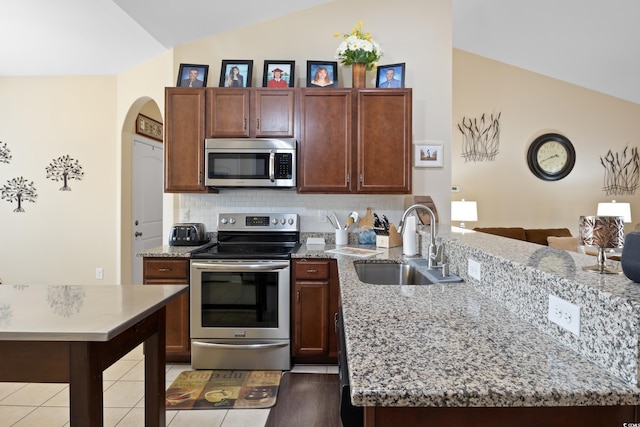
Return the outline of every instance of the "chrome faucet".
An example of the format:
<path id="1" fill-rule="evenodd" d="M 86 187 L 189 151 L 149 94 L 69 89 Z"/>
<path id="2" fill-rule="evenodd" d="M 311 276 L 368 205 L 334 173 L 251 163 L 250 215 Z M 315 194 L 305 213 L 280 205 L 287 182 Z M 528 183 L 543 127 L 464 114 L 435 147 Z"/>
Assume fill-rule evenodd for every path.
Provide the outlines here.
<path id="1" fill-rule="evenodd" d="M 414 204 L 406 209 L 403 214 L 397 230 L 399 234 L 402 234 L 403 225 L 408 215 L 412 212 L 418 209 L 423 209 L 427 211 L 430 217 L 430 242 L 426 256 L 429 268 L 438 268 L 442 267 L 443 255 L 443 246 L 436 243 L 436 236 L 435 215 L 429 207 L 421 204 Z"/>

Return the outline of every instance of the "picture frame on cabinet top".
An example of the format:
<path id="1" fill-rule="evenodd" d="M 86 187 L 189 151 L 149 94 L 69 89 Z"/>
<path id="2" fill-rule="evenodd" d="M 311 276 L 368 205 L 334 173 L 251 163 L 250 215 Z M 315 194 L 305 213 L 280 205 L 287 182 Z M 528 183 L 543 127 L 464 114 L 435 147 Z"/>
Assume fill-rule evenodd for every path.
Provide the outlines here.
<path id="1" fill-rule="evenodd" d="M 444 166 L 443 157 L 443 144 L 421 143 L 416 143 L 414 146 L 414 167 L 427 168 L 442 167 Z"/>
<path id="2" fill-rule="evenodd" d="M 179 67 L 177 83 L 176 84 L 177 87 L 192 87 L 196 88 L 201 87 L 206 87 L 209 67 L 208 65 L 194 64 L 185 64 L 181 63 Z"/>
<path id="3" fill-rule="evenodd" d="M 219 87 L 251 87 L 252 82 L 253 60 L 222 60 L 219 84 Z"/>
<path id="4" fill-rule="evenodd" d="M 338 87 L 337 61 L 307 61 L 307 77 L 306 86 L 310 87 L 331 88 Z M 323 76 L 323 71 L 326 72 L 326 76 Z"/>
<path id="5" fill-rule="evenodd" d="M 285 61 L 265 60 L 264 63 L 263 79 L 262 83 L 262 87 L 279 88 L 295 87 L 295 61 Z M 279 69 L 280 76 L 277 75 Z"/>
<path id="6" fill-rule="evenodd" d="M 397 64 L 381 65 L 377 66 L 376 88 L 405 88 L 405 63 L 395 63 Z"/>

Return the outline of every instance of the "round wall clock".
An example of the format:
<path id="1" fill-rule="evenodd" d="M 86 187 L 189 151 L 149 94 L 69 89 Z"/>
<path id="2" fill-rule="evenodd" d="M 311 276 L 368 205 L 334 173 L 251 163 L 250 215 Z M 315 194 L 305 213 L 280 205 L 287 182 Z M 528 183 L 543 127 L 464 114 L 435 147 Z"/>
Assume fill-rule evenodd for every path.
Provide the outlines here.
<path id="1" fill-rule="evenodd" d="M 539 178 L 546 181 L 554 181 L 559 180 L 567 176 L 574 167 L 576 156 L 575 150 L 572 144 L 567 138 L 562 135 L 554 133 L 549 133 L 538 137 L 533 141 L 529 147 L 527 157 L 528 166 L 533 174 Z"/>

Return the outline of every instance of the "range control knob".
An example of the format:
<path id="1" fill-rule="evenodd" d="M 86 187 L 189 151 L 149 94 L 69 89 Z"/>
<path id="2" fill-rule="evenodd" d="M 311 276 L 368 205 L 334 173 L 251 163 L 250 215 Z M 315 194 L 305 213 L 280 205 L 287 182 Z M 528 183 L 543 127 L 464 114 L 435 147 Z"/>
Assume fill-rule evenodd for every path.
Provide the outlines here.
<path id="1" fill-rule="evenodd" d="M 291 225 L 293 225 L 294 221 L 293 218 L 289 218 L 288 220 L 288 224 Z"/>
<path id="2" fill-rule="evenodd" d="M 229 221 L 230 224 L 234 224 L 236 223 L 236 219 L 234 218 L 230 218 Z"/>
<path id="3" fill-rule="evenodd" d="M 284 224 L 285 226 L 286 220 L 285 218 L 281 218 L 280 221 L 280 222 L 283 226 Z"/>
<path id="4" fill-rule="evenodd" d="M 227 224 L 228 221 L 227 218 L 222 217 L 221 219 L 220 217 L 220 223 L 225 224 Z"/>
<path id="5" fill-rule="evenodd" d="M 277 225 L 278 224 L 278 220 L 277 218 L 273 218 L 271 221 L 273 225 Z"/>

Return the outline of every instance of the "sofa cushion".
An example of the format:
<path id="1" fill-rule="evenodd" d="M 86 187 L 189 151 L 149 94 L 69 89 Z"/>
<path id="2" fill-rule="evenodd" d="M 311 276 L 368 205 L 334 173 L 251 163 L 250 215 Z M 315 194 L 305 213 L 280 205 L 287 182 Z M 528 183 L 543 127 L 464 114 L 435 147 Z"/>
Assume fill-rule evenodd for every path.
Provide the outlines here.
<path id="1" fill-rule="evenodd" d="M 562 237 L 571 237 L 572 235 L 568 228 L 558 228 L 556 229 L 525 229 L 526 240 L 530 242 L 539 244 L 544 245 L 548 245 L 547 239 L 549 236 Z"/>
<path id="2" fill-rule="evenodd" d="M 500 236 L 526 241 L 527 239 L 526 234 L 524 229 L 519 227 L 487 227 L 483 228 L 479 227 L 473 230 L 477 231 Z"/>
<path id="3" fill-rule="evenodd" d="M 577 252 L 581 252 L 579 249 L 579 237 L 566 237 L 548 236 L 547 238 L 548 246 L 554 248 L 570 251 Z"/>

